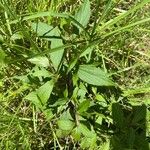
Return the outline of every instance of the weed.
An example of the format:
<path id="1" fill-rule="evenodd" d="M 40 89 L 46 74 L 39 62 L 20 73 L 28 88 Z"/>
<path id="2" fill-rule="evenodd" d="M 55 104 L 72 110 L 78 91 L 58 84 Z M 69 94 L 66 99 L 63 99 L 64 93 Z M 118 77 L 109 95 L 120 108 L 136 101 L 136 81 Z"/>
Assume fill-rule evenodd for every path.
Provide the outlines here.
<path id="1" fill-rule="evenodd" d="M 150 102 L 149 97 L 150 81 L 149 79 L 150 69 L 149 65 L 150 61 L 149 44 L 150 34 L 149 24 L 150 20 L 149 5 L 150 0 L 135 1 L 101 0 L 78 0 L 76 4 L 71 0 L 56 0 L 48 1 L 44 0 L 32 1 L 0 0 L 0 6 L 1 10 L 0 27 L 0 84 L 1 90 L 0 99 L 0 149 L 88 149 L 93 150 L 98 149 L 102 150 L 117 149 L 148 149 L 149 127 L 149 106 Z"/>

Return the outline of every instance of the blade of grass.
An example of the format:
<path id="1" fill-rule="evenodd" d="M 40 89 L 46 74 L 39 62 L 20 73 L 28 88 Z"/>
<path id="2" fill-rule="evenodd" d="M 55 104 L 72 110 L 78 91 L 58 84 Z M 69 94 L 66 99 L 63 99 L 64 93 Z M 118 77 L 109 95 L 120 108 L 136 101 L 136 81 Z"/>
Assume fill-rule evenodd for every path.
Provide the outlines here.
<path id="1" fill-rule="evenodd" d="M 10 34 L 11 36 L 12 34 L 12 32 L 11 27 L 9 21 L 8 15 L 6 11 L 4 13 L 5 15 L 7 27 Z"/>
<path id="2" fill-rule="evenodd" d="M 109 33 L 105 35 L 104 34 L 104 38 L 115 34 L 119 34 L 120 32 L 124 32 L 130 28 L 136 26 L 150 21 L 150 18 L 146 18 L 146 19 L 141 20 L 134 23 L 128 25 L 124 27 L 122 27 Z"/>
<path id="3" fill-rule="evenodd" d="M 30 14 L 27 16 L 22 16 L 19 18 L 9 22 L 11 23 L 9 24 L 15 24 L 21 21 L 33 20 L 37 18 L 46 17 L 50 16 L 55 17 L 57 17 L 69 19 L 72 21 L 84 30 L 87 35 L 89 36 L 89 34 L 85 29 L 82 24 L 79 23 L 74 17 L 69 14 L 65 13 L 57 13 L 48 11 L 46 12 L 40 12 L 32 14 Z"/>
<path id="4" fill-rule="evenodd" d="M 65 45 L 51 49 L 42 51 L 42 52 L 37 53 L 31 56 L 29 56 L 22 58 L 14 60 L 11 60 L 6 63 L 10 64 L 12 63 L 24 61 L 35 57 L 38 56 L 42 56 L 46 54 L 50 54 L 50 53 L 58 51 L 64 48 L 66 48 L 74 46 L 73 44 L 67 44 Z"/>
<path id="5" fill-rule="evenodd" d="M 40 53 L 40 50 L 38 46 L 36 44 L 32 39 L 30 35 L 25 31 L 27 31 L 26 27 L 25 29 L 21 23 L 21 21 L 17 22 L 19 23 L 19 27 L 20 27 L 23 34 L 26 38 L 30 40 L 31 43 L 35 50 L 39 51 Z M 4 7 L 5 11 L 9 13 L 12 18 L 16 19 L 17 17 L 17 15 L 11 10 L 6 1 L 4 1 Z M 11 25 L 11 21 L 9 21 L 9 27 Z"/>
<path id="6" fill-rule="evenodd" d="M 95 19 L 94 24 L 92 31 L 91 37 L 95 37 L 93 36 L 96 29 L 99 24 L 99 22 L 100 24 L 102 20 L 103 21 L 110 13 L 117 4 L 117 1 L 115 4 L 114 1 L 110 0 L 108 1 L 105 8 L 102 13 L 102 15 L 99 19 L 98 17 L 99 17 L 98 13 L 100 2 L 100 0 L 98 0 L 98 6 L 97 4 L 98 7 L 96 9 L 96 17 L 97 19 Z M 98 19 L 98 21 L 96 20 Z"/>
<path id="7" fill-rule="evenodd" d="M 96 27 L 98 16 L 99 18 L 98 12 L 100 5 L 100 0 L 98 0 L 96 9 L 95 14 L 96 12 L 95 17 L 93 28 L 90 36 L 91 36 L 92 39 L 96 28 Z"/>
<path id="8" fill-rule="evenodd" d="M 120 14 L 120 15 L 111 20 L 110 20 L 102 25 L 99 29 L 99 32 L 101 32 L 107 28 L 108 28 L 118 22 L 122 19 L 123 19 L 128 16 L 128 15 L 133 13 L 137 10 L 141 8 L 145 5 L 150 2 L 150 0 L 143 0 L 142 2 L 137 5 L 136 5 L 132 8 L 125 12 Z"/>
<path id="9" fill-rule="evenodd" d="M 33 128 L 35 133 L 37 133 L 37 117 L 35 109 L 36 109 L 34 105 L 32 110 L 33 112 Z"/>
<path id="10" fill-rule="evenodd" d="M 29 14 L 25 16 L 20 16 L 19 18 L 9 22 L 11 23 L 9 24 L 15 24 L 19 22 L 19 21 L 23 21 L 32 20 L 38 18 L 50 16 L 56 17 L 69 18 L 69 14 L 65 13 L 57 13 L 48 11 L 46 12 L 38 12 L 31 14 Z"/>

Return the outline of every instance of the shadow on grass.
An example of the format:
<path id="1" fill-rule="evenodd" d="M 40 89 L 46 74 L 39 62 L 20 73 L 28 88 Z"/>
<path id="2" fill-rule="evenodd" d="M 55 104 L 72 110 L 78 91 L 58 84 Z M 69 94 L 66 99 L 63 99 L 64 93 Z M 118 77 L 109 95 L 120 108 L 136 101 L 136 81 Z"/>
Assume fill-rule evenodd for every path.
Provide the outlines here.
<path id="1" fill-rule="evenodd" d="M 112 138 L 111 139 L 111 145 L 113 146 L 113 150 L 149 150 L 149 145 L 147 140 L 146 139 L 146 107 L 145 105 L 139 106 L 134 106 L 131 108 L 127 109 L 123 109 L 123 108 L 120 104 L 116 103 L 115 102 L 112 106 L 112 113 L 114 125 L 114 134 Z"/>

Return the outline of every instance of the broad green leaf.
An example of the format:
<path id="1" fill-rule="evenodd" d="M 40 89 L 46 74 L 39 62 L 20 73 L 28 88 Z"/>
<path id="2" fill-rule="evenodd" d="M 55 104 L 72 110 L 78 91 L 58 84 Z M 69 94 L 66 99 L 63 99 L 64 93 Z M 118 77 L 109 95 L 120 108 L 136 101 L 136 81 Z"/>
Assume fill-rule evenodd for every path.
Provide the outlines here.
<path id="1" fill-rule="evenodd" d="M 93 45 L 91 46 L 90 46 L 80 54 L 80 57 L 86 56 L 86 55 L 91 53 L 93 51 L 94 47 Z"/>
<path id="2" fill-rule="evenodd" d="M 37 96 L 36 92 L 32 92 L 30 93 L 24 98 L 28 100 L 32 103 L 38 108 L 42 109 L 43 106 L 42 105 L 38 97 Z"/>
<path id="3" fill-rule="evenodd" d="M 88 100 L 83 101 L 79 106 L 78 111 L 80 113 L 81 113 L 86 111 L 90 105 L 90 101 Z"/>
<path id="4" fill-rule="evenodd" d="M 135 135 L 136 134 L 135 131 L 136 133 L 135 129 L 134 129 L 130 127 L 127 133 L 127 144 L 128 148 L 133 149 L 134 144 L 136 136 L 135 138 Z"/>
<path id="5" fill-rule="evenodd" d="M 84 136 L 88 137 L 92 137 L 94 133 L 87 128 L 88 127 L 83 124 L 79 124 L 78 128 L 79 130 Z"/>
<path id="6" fill-rule="evenodd" d="M 144 101 L 145 106 L 146 105 L 150 105 L 150 98 L 146 98 Z"/>
<path id="7" fill-rule="evenodd" d="M 103 96 L 99 94 L 97 94 L 95 98 L 97 100 L 101 102 L 106 102 Z"/>
<path id="8" fill-rule="evenodd" d="M 58 51 L 50 53 L 50 57 L 55 69 L 56 70 L 57 70 L 62 59 L 64 51 L 63 47 L 62 49 L 61 49 Z M 52 39 L 51 40 L 51 49 L 57 48 L 58 47 L 63 46 L 63 44 L 62 39 L 58 39 L 54 38 Z M 52 34 L 56 36 L 60 36 L 60 32 L 58 28 L 56 27 L 52 32 Z"/>
<path id="9" fill-rule="evenodd" d="M 85 89 L 79 89 L 77 95 L 78 96 L 83 99 L 83 97 L 84 99 L 87 92 L 87 90 Z"/>
<path id="10" fill-rule="evenodd" d="M 86 148 L 93 149 L 96 145 L 97 136 L 95 132 L 90 130 L 91 129 L 89 129 L 83 124 L 79 124 L 78 128 L 78 132 L 82 133 L 84 135 L 84 139 L 82 140 L 81 145 L 82 148 Z"/>
<path id="11" fill-rule="evenodd" d="M 48 120 L 52 119 L 53 115 L 54 116 L 51 110 L 49 109 L 45 109 L 47 110 L 43 110 L 43 114 L 44 114 L 47 121 L 50 121 Z"/>
<path id="12" fill-rule="evenodd" d="M 144 105 L 140 106 L 136 106 L 134 112 L 133 111 L 134 115 L 133 120 L 132 119 L 132 124 L 134 124 L 134 125 L 143 120 L 144 121 L 144 120 L 146 116 L 146 106 Z M 143 122 L 143 123 L 144 123 L 144 122 Z"/>
<path id="13" fill-rule="evenodd" d="M 88 83 L 89 84 L 99 86 L 114 86 L 114 84 L 109 78 L 108 74 L 104 72 L 104 71 L 99 68 L 97 68 L 93 65 L 80 65 L 79 68 L 78 73 L 78 77 L 82 80 Z"/>
<path id="14" fill-rule="evenodd" d="M 107 140 L 106 142 L 101 145 L 99 150 L 110 150 L 110 140 Z"/>
<path id="15" fill-rule="evenodd" d="M 38 36 L 51 36 L 51 32 L 53 28 L 53 27 L 48 25 L 48 24 L 40 22 L 36 23 L 32 23 L 31 25 L 31 29 L 32 28 L 34 32 L 36 32 Z"/>
<path id="16" fill-rule="evenodd" d="M 7 56 L 4 51 L 0 49 L 0 68 L 2 64 L 3 65 L 5 61 L 5 57 Z"/>
<path id="17" fill-rule="evenodd" d="M 40 36 L 47 37 L 44 39 L 51 41 L 51 49 L 55 49 L 55 48 L 63 46 L 63 44 L 62 39 L 58 38 L 56 38 L 60 36 L 60 29 L 59 31 L 58 27 L 53 28 L 53 27 L 41 22 L 37 23 L 32 23 L 32 28 L 36 33 L 37 31 L 37 35 Z M 63 47 L 62 49 L 57 50 L 59 51 L 52 52 L 50 53 L 50 57 L 52 62 L 55 69 L 56 70 L 57 70 L 62 59 L 64 51 Z"/>
<path id="18" fill-rule="evenodd" d="M 67 72 L 68 73 L 74 68 L 78 60 L 78 58 L 76 58 L 72 60 L 69 65 Z"/>
<path id="19" fill-rule="evenodd" d="M 44 107 L 41 101 L 38 97 L 36 92 L 35 91 L 30 93 L 24 98 L 30 101 L 32 103 L 38 108 L 41 110 L 42 110 L 43 114 L 44 114 L 46 119 L 49 121 L 53 116 L 52 111 L 49 109 L 45 109 L 45 105 Z"/>
<path id="20" fill-rule="evenodd" d="M 11 40 L 15 40 L 24 38 L 23 37 L 23 35 L 22 34 L 18 32 L 18 33 L 13 34 L 10 39 Z"/>
<path id="21" fill-rule="evenodd" d="M 57 129 L 56 132 L 57 137 L 59 138 L 63 138 L 64 136 L 63 131 L 61 129 Z"/>
<path id="22" fill-rule="evenodd" d="M 101 126 L 102 124 L 103 117 L 104 118 L 106 117 L 102 114 L 99 114 L 97 120 L 96 118 L 96 123 L 100 124 Z"/>
<path id="23" fill-rule="evenodd" d="M 52 77 L 53 75 L 51 72 L 42 67 L 38 68 L 40 67 L 35 66 L 30 74 L 34 76 L 35 77 L 40 77 L 38 78 L 42 77 L 46 78 L 47 77 Z"/>
<path id="24" fill-rule="evenodd" d="M 58 120 L 58 127 L 62 130 L 66 130 L 71 131 L 73 128 L 75 124 L 70 120 L 68 119 L 60 119 L 62 120 Z"/>
<path id="25" fill-rule="evenodd" d="M 28 94 L 25 98 L 26 99 L 30 101 L 34 104 L 39 108 L 41 108 L 45 106 L 47 102 L 47 100 L 48 100 L 50 96 L 54 85 L 54 81 L 52 80 L 50 81 L 48 81 L 43 85 L 35 92 L 35 91 Z"/>
<path id="26" fill-rule="evenodd" d="M 84 27 L 86 27 L 89 21 L 91 13 L 90 4 L 89 0 L 84 0 L 84 1 L 79 10 L 75 15 L 75 19 Z"/>
<path id="27" fill-rule="evenodd" d="M 71 130 L 65 130 L 57 129 L 56 132 L 57 137 L 60 138 L 64 138 L 68 136 L 71 132 Z"/>
<path id="28" fill-rule="evenodd" d="M 72 132 L 72 135 L 74 139 L 78 141 L 78 139 L 79 141 L 81 137 L 81 133 L 79 129 L 78 128 L 77 126 Z"/>
<path id="29" fill-rule="evenodd" d="M 123 112 L 121 105 L 117 103 L 113 103 L 112 106 L 112 111 L 113 121 L 116 126 L 117 127 L 121 129 L 125 126 L 125 120 Z"/>
<path id="30" fill-rule="evenodd" d="M 77 91 L 77 93 L 74 93 L 75 98 L 76 96 L 80 98 L 80 103 L 84 101 L 86 98 L 85 97 L 86 93 L 88 93 L 87 89 L 83 83 L 81 82 Z M 84 98 L 85 98 L 85 99 L 84 100 Z"/>
<path id="31" fill-rule="evenodd" d="M 48 67 L 49 65 L 49 61 L 47 57 L 41 56 L 37 56 L 39 57 L 35 57 L 27 60 L 34 64 L 38 66 L 44 67 Z"/>
<path id="32" fill-rule="evenodd" d="M 4 39 L 2 35 L 0 33 L 0 42 L 4 42 Z"/>
<path id="33" fill-rule="evenodd" d="M 47 102 L 47 100 L 48 100 L 50 96 L 54 85 L 54 81 L 53 80 L 49 80 L 51 81 L 48 81 L 37 90 L 37 94 L 39 98 L 40 99 L 43 106 L 45 106 Z"/>
<path id="34" fill-rule="evenodd" d="M 48 106 L 51 107 L 56 107 L 64 105 L 66 103 L 66 99 L 64 98 L 59 98 L 61 99 L 57 99 L 57 101 L 53 104 Z"/>
<path id="35" fill-rule="evenodd" d="M 84 137 L 81 142 L 81 148 L 84 149 L 91 149 L 91 145 L 92 143 L 96 144 L 96 139 L 94 138 Z M 93 149 L 93 148 L 92 147 L 92 149 Z"/>
<path id="36" fill-rule="evenodd" d="M 78 93 L 79 88 L 77 87 L 75 87 L 75 90 L 74 88 L 72 96 L 75 100 L 76 97 L 77 99 Z"/>
<path id="37" fill-rule="evenodd" d="M 59 120 L 72 120 L 73 119 L 69 108 L 68 110 L 67 110 L 61 114 L 61 119 Z M 61 105 L 58 109 L 62 109 L 61 110 L 63 109 L 61 108 L 66 109 L 66 106 Z M 71 110 L 74 112 L 72 108 Z"/>
<path id="38" fill-rule="evenodd" d="M 95 149 L 96 145 L 97 146 L 96 144 L 97 138 L 95 133 L 94 135 L 90 137 L 86 137 L 82 139 L 81 146 L 81 148 L 86 149 L 93 149 L 91 150 Z"/>

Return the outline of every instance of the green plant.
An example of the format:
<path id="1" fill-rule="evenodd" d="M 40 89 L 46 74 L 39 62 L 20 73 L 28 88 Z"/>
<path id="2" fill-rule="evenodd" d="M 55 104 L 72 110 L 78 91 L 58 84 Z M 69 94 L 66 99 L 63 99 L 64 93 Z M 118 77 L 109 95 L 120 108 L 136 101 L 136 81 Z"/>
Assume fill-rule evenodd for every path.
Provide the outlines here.
<path id="1" fill-rule="evenodd" d="M 144 26 L 149 23 L 150 18 L 141 15 L 141 9 L 150 2 L 149 0 L 144 0 L 141 2 L 134 1 L 131 8 L 125 10 L 117 8 L 123 8 L 125 1 L 118 1 L 110 0 L 108 1 L 90 0 L 78 1 L 76 5 L 71 1 L 52 1 L 50 4 L 43 0 L 42 3 L 29 1 L 23 9 L 23 2 L 19 2 L 21 5 L 19 14 L 15 8 L 16 2 L 1 0 L 1 7 L 4 12 L 2 15 L 2 21 L 0 29 L 1 49 L 0 53 L 1 63 L 1 73 L 2 77 L 0 81 L 2 89 L 1 102 L 2 109 L 0 114 L 4 114 L 1 119 L 2 125 L 1 130 L 3 135 L 0 137 L 1 145 L 1 149 L 64 149 L 113 149 L 113 147 L 119 149 L 135 149 L 136 130 L 131 127 L 129 131 L 127 128 L 130 120 L 134 121 L 135 127 L 140 128 L 141 120 L 145 123 L 144 118 L 146 114 L 143 107 L 140 112 L 142 117 L 137 119 L 139 115 L 138 110 L 127 119 L 123 116 L 134 111 L 133 106 L 144 104 L 148 107 L 149 103 L 149 99 L 145 100 L 150 88 L 146 80 L 141 86 L 136 79 L 128 83 L 128 79 L 135 74 L 135 68 L 139 69 L 138 78 L 143 69 L 148 80 L 146 64 L 149 60 L 149 54 L 143 53 L 147 57 L 141 60 L 131 49 L 135 46 L 133 42 L 138 42 L 142 30 L 147 31 Z M 125 136 L 131 138 L 131 141 L 124 140 L 123 145 L 120 141 L 116 146 L 118 131 L 121 138 Z M 137 81 L 138 89 L 131 85 Z M 144 94 L 144 101 L 140 100 L 142 96 L 139 94 Z M 129 87 L 134 89 L 125 90 Z M 142 126 L 143 133 L 146 132 Z M 136 29 L 140 32 L 135 33 Z M 130 73 L 126 73 L 129 69 Z M 127 134 L 122 133 L 127 132 Z"/>

